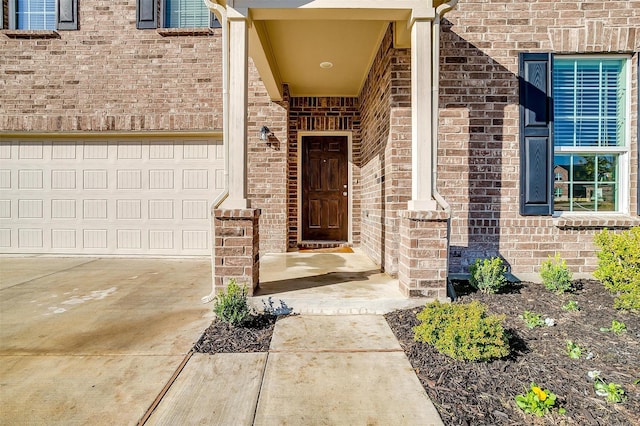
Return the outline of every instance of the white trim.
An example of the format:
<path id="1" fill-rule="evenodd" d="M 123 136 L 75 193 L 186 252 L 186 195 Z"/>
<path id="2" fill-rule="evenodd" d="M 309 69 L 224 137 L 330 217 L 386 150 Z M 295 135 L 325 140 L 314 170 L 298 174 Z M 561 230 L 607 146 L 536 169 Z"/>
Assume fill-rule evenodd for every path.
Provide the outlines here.
<path id="1" fill-rule="evenodd" d="M 297 136 L 298 155 L 297 156 L 297 180 L 296 184 L 297 188 L 297 242 L 302 242 L 302 179 L 302 138 L 306 136 L 346 136 L 348 147 L 348 180 L 349 184 L 348 193 L 348 232 L 347 241 L 353 245 L 353 190 L 354 186 L 353 177 L 353 149 L 352 145 L 353 131 L 298 131 Z"/>

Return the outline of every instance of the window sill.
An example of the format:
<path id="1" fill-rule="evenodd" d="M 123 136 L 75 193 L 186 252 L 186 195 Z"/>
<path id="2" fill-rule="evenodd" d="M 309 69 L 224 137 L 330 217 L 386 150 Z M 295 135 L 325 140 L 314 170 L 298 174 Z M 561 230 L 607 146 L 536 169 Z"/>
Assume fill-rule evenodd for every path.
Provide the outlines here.
<path id="1" fill-rule="evenodd" d="M 587 228 L 591 229 L 614 228 L 630 228 L 634 226 L 640 226 L 640 218 L 622 214 L 603 214 L 599 215 L 595 214 L 591 215 L 564 215 L 553 218 L 554 226 L 561 229 L 583 229 Z"/>
<path id="2" fill-rule="evenodd" d="M 155 31 L 160 35 L 164 37 L 177 36 L 210 36 L 214 34 L 213 28 L 159 28 Z"/>
<path id="3" fill-rule="evenodd" d="M 55 30 L 1 30 L 0 32 L 10 38 L 25 39 L 39 39 L 60 38 L 60 34 Z"/>

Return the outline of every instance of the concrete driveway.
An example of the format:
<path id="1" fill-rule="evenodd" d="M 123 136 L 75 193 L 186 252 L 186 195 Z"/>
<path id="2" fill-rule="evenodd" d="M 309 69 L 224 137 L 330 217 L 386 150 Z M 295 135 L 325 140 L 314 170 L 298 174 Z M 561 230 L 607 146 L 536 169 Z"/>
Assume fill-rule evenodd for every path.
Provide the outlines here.
<path id="1" fill-rule="evenodd" d="M 135 424 L 140 420 L 202 332 L 212 321 L 211 305 L 203 305 L 199 299 L 211 291 L 209 260 L 110 259 L 22 257 L 1 257 L 0 262 L 0 424 Z"/>

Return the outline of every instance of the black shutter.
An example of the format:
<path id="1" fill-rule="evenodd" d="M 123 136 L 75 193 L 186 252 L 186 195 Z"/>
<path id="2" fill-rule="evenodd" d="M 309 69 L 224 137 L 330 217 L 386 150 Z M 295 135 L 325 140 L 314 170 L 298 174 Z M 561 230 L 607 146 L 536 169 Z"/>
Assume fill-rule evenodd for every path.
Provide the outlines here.
<path id="1" fill-rule="evenodd" d="M 137 0 L 137 8 L 136 13 L 137 23 L 136 25 L 137 29 L 153 29 L 157 28 L 157 0 Z"/>
<path id="2" fill-rule="evenodd" d="M 553 215 L 553 147 L 552 128 L 551 87 L 550 71 L 551 65 L 551 55 L 544 53 L 521 53 L 520 57 L 519 72 L 520 120 L 520 211 L 521 215 Z"/>
<path id="3" fill-rule="evenodd" d="M 58 0 L 58 11 L 57 30 L 78 30 L 78 12 L 77 8 L 78 4 L 78 0 Z"/>
<path id="4" fill-rule="evenodd" d="M 221 28 L 221 25 L 217 17 L 214 13 L 210 13 L 210 28 Z"/>

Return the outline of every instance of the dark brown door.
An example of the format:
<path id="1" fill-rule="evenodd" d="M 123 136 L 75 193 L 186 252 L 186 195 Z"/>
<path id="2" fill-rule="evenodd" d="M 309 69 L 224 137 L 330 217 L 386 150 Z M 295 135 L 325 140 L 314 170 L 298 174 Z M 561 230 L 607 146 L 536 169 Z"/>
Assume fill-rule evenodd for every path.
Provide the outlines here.
<path id="1" fill-rule="evenodd" d="M 302 240 L 327 240 L 346 241 L 348 234 L 348 195 L 349 191 L 347 166 L 348 162 L 347 136 L 303 136 L 302 141 Z"/>

